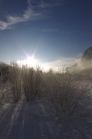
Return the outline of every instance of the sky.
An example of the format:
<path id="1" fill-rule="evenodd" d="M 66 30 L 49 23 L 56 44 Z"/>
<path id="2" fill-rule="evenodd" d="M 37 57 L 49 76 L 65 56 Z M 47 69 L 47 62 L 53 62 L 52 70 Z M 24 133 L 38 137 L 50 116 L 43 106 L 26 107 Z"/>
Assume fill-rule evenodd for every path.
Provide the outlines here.
<path id="1" fill-rule="evenodd" d="M 26 60 L 27 59 L 27 55 L 31 57 L 32 56 L 42 65 L 45 67 L 55 68 L 57 69 L 58 68 L 70 66 L 74 64 L 81 57 L 83 53 L 88 47 L 92 46 L 92 0 L 0 0 L 0 61 L 7 63 L 11 62 L 12 61 Z"/>

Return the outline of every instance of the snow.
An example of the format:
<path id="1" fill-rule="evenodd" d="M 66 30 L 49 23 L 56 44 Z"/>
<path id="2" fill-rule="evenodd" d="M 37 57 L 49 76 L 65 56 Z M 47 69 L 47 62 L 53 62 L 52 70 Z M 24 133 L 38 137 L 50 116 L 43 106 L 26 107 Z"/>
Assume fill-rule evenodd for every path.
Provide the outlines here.
<path id="1" fill-rule="evenodd" d="M 64 120 L 66 121 L 63 121 L 57 118 L 49 108 L 43 103 L 44 99 L 36 99 L 36 100 L 31 102 L 31 103 L 26 101 L 23 93 L 23 95 L 20 101 L 16 103 L 12 102 L 7 102 L 2 104 L 0 108 L 0 139 L 91 139 L 92 137 L 92 115 L 90 115 L 92 109 L 90 109 L 90 113 L 84 117 L 80 117 Z"/>

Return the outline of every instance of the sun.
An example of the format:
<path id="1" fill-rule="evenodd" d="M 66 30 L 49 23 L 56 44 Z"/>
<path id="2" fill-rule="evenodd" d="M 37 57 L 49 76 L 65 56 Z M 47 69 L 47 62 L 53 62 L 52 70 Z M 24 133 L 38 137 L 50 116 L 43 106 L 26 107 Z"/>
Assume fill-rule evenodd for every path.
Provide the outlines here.
<path id="1" fill-rule="evenodd" d="M 36 69 L 39 65 L 42 70 L 47 72 L 48 70 L 49 72 L 50 66 L 48 64 L 44 64 L 40 62 L 40 61 L 35 59 L 34 56 L 29 57 L 28 55 L 26 60 L 18 60 L 17 63 L 21 68 L 23 65 L 29 67 L 31 67 L 35 69 Z"/>
<path id="2" fill-rule="evenodd" d="M 32 56 L 33 57 L 29 57 L 25 60 L 18 60 L 17 63 L 21 68 L 24 64 L 24 66 L 28 65 L 26 66 L 36 68 L 38 64 L 38 60 L 37 60 Z"/>
<path id="3" fill-rule="evenodd" d="M 40 69 L 41 67 L 43 71 L 48 71 L 50 67 L 46 64 L 43 63 L 37 59 L 34 58 L 35 53 L 36 49 L 35 50 L 33 54 L 31 55 L 33 56 L 29 56 L 25 50 L 20 46 L 20 47 L 27 57 L 27 59 L 23 60 L 17 60 L 17 63 L 20 67 L 28 65 L 26 66 L 29 67 L 33 67 L 34 69 L 40 66 Z"/>
<path id="4" fill-rule="evenodd" d="M 33 56 L 32 57 L 28 57 L 27 59 L 23 61 L 23 64 L 28 66 L 29 67 L 36 67 L 38 62 Z"/>

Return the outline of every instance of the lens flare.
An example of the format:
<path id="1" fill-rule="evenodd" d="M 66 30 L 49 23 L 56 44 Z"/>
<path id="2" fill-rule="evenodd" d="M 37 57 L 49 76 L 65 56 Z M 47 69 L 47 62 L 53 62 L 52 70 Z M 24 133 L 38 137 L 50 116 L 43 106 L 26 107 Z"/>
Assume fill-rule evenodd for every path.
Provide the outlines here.
<path id="1" fill-rule="evenodd" d="M 37 60 L 35 60 L 33 56 L 31 57 L 28 56 L 28 59 L 24 60 L 24 64 L 30 67 L 35 67 L 37 64 Z"/>

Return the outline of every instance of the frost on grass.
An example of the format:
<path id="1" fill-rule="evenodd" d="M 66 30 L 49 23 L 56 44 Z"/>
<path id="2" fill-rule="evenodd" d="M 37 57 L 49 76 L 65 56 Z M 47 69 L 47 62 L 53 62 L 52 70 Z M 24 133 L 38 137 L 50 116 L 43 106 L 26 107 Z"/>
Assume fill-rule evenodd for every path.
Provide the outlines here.
<path id="1" fill-rule="evenodd" d="M 92 87 L 91 80 L 89 81 L 83 81 L 78 79 L 78 80 L 73 76 L 67 73 L 56 73 L 50 72 L 46 73 L 42 72 L 39 68 L 36 70 L 32 69 L 34 68 L 30 68 L 24 67 L 20 68 L 14 63 L 12 64 L 14 65 L 9 67 L 9 72 L 7 78 L 6 78 L 0 74 L 0 99 L 2 104 L 0 110 L 0 139 L 12 139 L 10 138 L 17 139 L 26 139 L 24 138 L 29 139 L 29 138 L 36 139 L 40 138 L 41 139 L 48 139 L 46 138 L 54 139 L 58 138 L 59 139 L 63 138 L 70 139 L 68 138 L 79 139 L 88 139 L 92 137 Z M 12 98 L 12 103 L 6 100 Z"/>
<path id="2" fill-rule="evenodd" d="M 59 75 L 50 76 L 48 82 L 48 99 L 45 101 L 46 103 L 53 111 L 59 118 L 64 119 L 68 117 L 79 116 L 83 116 L 87 115 L 87 111 L 86 110 L 90 104 L 90 103 L 87 98 L 89 97 L 90 98 L 89 92 L 90 88 L 91 87 L 87 84 L 85 85 L 81 83 L 83 82 L 77 81 L 70 75 L 66 73 L 64 74 L 57 76 Z"/>

